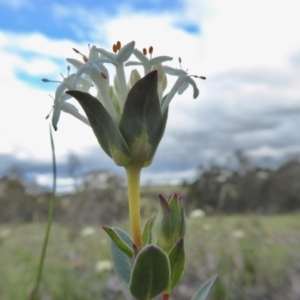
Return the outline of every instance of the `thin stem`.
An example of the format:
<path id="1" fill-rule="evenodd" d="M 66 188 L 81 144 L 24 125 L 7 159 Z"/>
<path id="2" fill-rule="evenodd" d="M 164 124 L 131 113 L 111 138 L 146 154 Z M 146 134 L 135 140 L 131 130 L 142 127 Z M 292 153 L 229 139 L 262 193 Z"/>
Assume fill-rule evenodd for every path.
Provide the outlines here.
<path id="1" fill-rule="evenodd" d="M 128 188 L 129 208 L 130 222 L 133 240 L 134 244 L 139 248 L 142 248 L 142 243 L 140 217 L 140 181 L 141 165 L 132 165 L 126 167 L 126 171 Z"/>
<path id="2" fill-rule="evenodd" d="M 46 252 L 49 239 L 51 226 L 54 212 L 55 201 L 56 199 L 55 195 L 56 187 L 56 176 L 57 178 L 56 164 L 55 151 L 53 138 L 51 128 L 51 124 L 50 127 L 50 135 L 52 154 L 52 159 L 53 179 L 53 183 L 52 194 L 49 211 L 47 224 L 46 229 L 46 231 L 44 239 L 43 246 L 39 263 L 36 281 L 35 287 L 33 291 L 31 299 L 34 300 L 38 299 L 38 292 L 42 276 L 43 268 L 46 255 Z"/>

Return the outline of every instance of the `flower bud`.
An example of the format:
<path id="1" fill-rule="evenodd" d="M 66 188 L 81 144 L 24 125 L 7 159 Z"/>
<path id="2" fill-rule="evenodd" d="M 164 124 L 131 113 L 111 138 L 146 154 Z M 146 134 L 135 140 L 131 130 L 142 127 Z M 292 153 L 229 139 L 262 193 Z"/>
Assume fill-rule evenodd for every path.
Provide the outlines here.
<path id="1" fill-rule="evenodd" d="M 183 202 L 183 198 L 176 195 L 178 194 L 173 194 L 167 200 L 161 195 L 159 195 L 161 207 L 161 210 L 158 216 L 157 223 L 158 246 L 168 253 L 173 246 L 180 238 L 184 237 L 185 231 L 185 216 Z"/>

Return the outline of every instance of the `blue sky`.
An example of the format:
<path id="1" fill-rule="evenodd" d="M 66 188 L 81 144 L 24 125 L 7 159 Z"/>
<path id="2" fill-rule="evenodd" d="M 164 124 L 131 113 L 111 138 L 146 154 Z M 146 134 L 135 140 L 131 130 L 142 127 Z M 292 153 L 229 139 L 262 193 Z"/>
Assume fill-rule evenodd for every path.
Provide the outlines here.
<path id="1" fill-rule="evenodd" d="M 57 84 L 40 82 L 42 77 L 61 81 L 61 74 L 67 75 L 67 57 L 79 58 L 72 48 L 76 48 L 88 55 L 88 44 L 109 49 L 118 39 L 124 44 L 134 39 L 138 48 L 153 46 L 155 55 L 166 55 L 174 57 L 171 66 L 178 67 L 177 57 L 182 57 L 184 69 L 188 69 L 190 74 L 205 75 L 209 79 L 197 82 L 200 90 L 200 97 L 193 101 L 191 88 L 181 97 L 176 97 L 172 102 L 166 132 L 152 165 L 144 170 L 143 180 L 156 182 L 175 181 L 194 178 L 199 164 L 208 165 L 213 161 L 223 163 L 235 150 L 242 149 L 256 161 L 263 161 L 267 156 L 270 161 L 280 161 L 286 157 L 299 155 L 300 139 L 298 132 L 300 124 L 300 47 L 298 1 L 239 0 L 129 1 L 74 1 L 0 0 L 0 56 L 1 60 L 0 87 L 2 94 L 0 105 L 0 175 L 13 165 L 18 166 L 31 178 L 35 178 L 39 183 L 48 184 L 51 173 L 48 122 L 44 120 L 51 108 L 53 101 L 48 94 L 54 95 Z M 61 118 L 55 137 L 60 176 L 59 184 L 62 189 L 70 184 L 67 158 L 70 153 L 76 154 L 82 162 L 82 172 L 98 168 L 106 169 L 123 174 L 102 152 L 89 128 L 65 113 Z"/>
<path id="2" fill-rule="evenodd" d="M 66 38 L 79 41 L 89 42 L 86 36 L 79 36 L 74 29 L 74 26 L 78 20 L 73 18 L 72 13 L 73 10 L 77 11 L 84 10 L 91 11 L 95 16 L 96 12 L 101 17 L 112 17 L 117 16 L 120 12 L 120 7 L 137 12 L 144 12 L 153 14 L 176 11 L 182 9 L 183 5 L 182 1 L 175 0 L 165 1 L 142 1 L 138 0 L 134 1 L 101 1 L 75 1 L 71 0 L 67 1 L 53 1 L 27 0 L 23 1 L 19 0 L 1 1 L 0 20 L 0 27 L 4 30 L 22 33 L 38 32 L 42 32 L 49 37 L 54 38 Z M 197 31 L 197 28 L 191 24 L 180 24 L 186 29 L 192 31 Z M 88 28 L 89 22 L 85 19 L 79 21 L 77 24 L 84 27 L 84 22 Z"/>

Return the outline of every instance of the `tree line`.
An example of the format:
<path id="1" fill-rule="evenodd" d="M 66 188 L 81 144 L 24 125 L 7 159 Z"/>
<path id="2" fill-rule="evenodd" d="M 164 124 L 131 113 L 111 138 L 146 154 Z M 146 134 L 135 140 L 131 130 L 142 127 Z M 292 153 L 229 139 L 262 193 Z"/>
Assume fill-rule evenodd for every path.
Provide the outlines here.
<path id="1" fill-rule="evenodd" d="M 251 164 L 243 155 L 239 154 L 239 166 L 234 169 L 227 166 L 212 165 L 208 168 L 200 170 L 196 179 L 191 183 L 183 183 L 171 189 L 184 195 L 187 213 L 195 209 L 203 209 L 207 214 L 234 213 L 249 213 L 270 214 L 289 213 L 300 209 L 300 163 L 298 159 L 290 159 L 275 169 L 259 167 Z M 55 220 L 61 223 L 68 224 L 75 228 L 87 223 L 97 223 L 109 225 L 126 217 L 128 213 L 127 200 L 124 178 L 106 171 L 94 171 L 77 177 L 73 192 L 57 196 L 55 212 Z M 0 223 L 15 222 L 26 222 L 45 221 L 47 217 L 51 195 L 51 191 L 44 190 L 38 187 L 36 183 L 27 183 L 18 172 L 13 172 L 0 177 Z M 158 204 L 157 196 L 161 191 L 161 187 L 151 187 L 151 190 L 146 187 L 142 187 L 142 200 L 147 199 L 148 206 L 150 201 L 154 206 Z"/>

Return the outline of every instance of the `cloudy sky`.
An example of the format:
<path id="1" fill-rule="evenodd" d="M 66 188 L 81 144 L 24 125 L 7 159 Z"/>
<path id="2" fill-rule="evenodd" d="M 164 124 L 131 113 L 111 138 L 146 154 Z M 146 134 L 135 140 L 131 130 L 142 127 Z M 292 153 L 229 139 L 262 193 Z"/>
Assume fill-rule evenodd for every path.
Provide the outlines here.
<path id="1" fill-rule="evenodd" d="M 285 157 L 298 155 L 300 151 L 300 24 L 298 0 L 176 0 L 164 1 L 154 0 L 82 1 L 76 0 L 54 1 L 26 0 L 0 0 L 0 89 L 1 93 L 0 108 L 0 177 L 9 167 L 18 166 L 28 178 L 35 179 L 42 184 L 51 184 L 51 156 L 48 122 L 45 118 L 54 103 L 49 94 L 54 96 L 57 83 L 42 83 L 41 78 L 62 80 L 60 73 L 67 75 L 67 57 L 79 58 L 72 48 L 76 48 L 88 55 L 88 44 L 109 49 L 119 39 L 123 44 L 135 40 L 137 48 L 154 46 L 154 55 L 166 55 L 174 57 L 171 67 L 179 67 L 177 57 L 182 57 L 182 67 L 192 74 L 208 76 L 206 81 L 197 81 L 201 96 L 194 101 L 191 87 L 181 96 L 177 96 L 172 100 L 166 132 L 152 165 L 143 171 L 143 181 L 162 182 L 193 178 L 199 165 L 225 161 L 235 150 L 243 150 L 254 159 L 265 159 L 277 161 Z M 71 153 L 79 157 L 82 171 L 104 169 L 123 174 L 101 150 L 90 128 L 66 113 L 60 119 L 58 131 L 54 133 L 58 166 L 60 190 L 71 184 L 68 173 L 68 157 Z"/>

